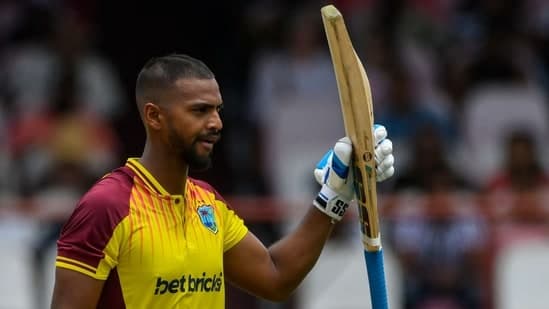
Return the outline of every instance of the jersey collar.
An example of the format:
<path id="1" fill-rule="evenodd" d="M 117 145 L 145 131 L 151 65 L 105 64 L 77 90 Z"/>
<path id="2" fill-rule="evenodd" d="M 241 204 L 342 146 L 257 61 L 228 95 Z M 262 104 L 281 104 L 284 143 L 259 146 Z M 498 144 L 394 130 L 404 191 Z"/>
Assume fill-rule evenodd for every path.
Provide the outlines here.
<path id="1" fill-rule="evenodd" d="M 139 162 L 139 158 L 128 158 L 127 163 L 126 161 L 126 166 L 136 173 L 139 178 L 142 179 L 146 186 L 158 194 L 172 196 L 169 192 L 162 187 L 162 186 L 146 168 Z"/>

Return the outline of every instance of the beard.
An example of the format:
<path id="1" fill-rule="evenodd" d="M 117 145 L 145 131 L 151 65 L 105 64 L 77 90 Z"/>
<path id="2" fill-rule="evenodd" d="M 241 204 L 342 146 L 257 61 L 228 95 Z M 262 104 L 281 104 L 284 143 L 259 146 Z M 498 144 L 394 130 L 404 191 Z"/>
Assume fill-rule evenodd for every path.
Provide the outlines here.
<path id="1" fill-rule="evenodd" d="M 188 164 L 190 170 L 197 171 L 203 171 L 209 169 L 212 165 L 212 161 L 211 157 L 213 152 L 211 152 L 207 155 L 199 155 L 196 150 L 196 140 L 190 145 L 192 146 L 182 150 L 180 155 Z"/>
<path id="2" fill-rule="evenodd" d="M 200 155 L 197 150 L 197 144 L 199 141 L 201 136 L 194 139 L 191 144 L 185 143 L 179 136 L 173 126 L 169 126 L 169 142 L 171 146 L 181 159 L 189 165 L 189 169 L 196 171 L 203 171 L 209 169 L 212 165 L 212 159 L 211 159 L 213 151 L 206 155 Z M 220 134 L 218 133 L 209 133 L 212 134 Z"/>

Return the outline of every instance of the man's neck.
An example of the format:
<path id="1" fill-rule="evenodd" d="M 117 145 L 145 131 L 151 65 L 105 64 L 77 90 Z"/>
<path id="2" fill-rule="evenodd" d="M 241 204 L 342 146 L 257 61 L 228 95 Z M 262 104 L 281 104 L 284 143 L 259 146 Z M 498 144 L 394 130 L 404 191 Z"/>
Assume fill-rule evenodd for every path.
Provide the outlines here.
<path id="1" fill-rule="evenodd" d="M 159 183 L 164 189 L 172 195 L 184 195 L 185 187 L 188 171 L 188 166 L 178 158 L 172 155 L 159 151 L 155 151 L 154 147 L 151 147 L 147 144 L 139 161 Z"/>

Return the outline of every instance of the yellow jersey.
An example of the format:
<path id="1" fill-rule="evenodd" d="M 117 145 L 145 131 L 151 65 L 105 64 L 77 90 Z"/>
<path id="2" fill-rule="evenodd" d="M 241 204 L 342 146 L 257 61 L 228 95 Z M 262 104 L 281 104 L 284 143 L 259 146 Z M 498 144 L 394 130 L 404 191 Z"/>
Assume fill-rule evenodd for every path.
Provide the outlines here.
<path id="1" fill-rule="evenodd" d="M 82 198 L 64 227 L 57 243 L 58 247 L 56 266 L 73 270 L 105 282 L 97 308 L 225 308 L 225 283 L 223 269 L 223 254 L 243 239 L 248 230 L 241 219 L 230 209 L 222 197 L 207 183 L 189 178 L 185 185 L 185 195 L 170 195 L 135 158 L 130 158 L 123 167 L 118 168 L 98 181 Z"/>

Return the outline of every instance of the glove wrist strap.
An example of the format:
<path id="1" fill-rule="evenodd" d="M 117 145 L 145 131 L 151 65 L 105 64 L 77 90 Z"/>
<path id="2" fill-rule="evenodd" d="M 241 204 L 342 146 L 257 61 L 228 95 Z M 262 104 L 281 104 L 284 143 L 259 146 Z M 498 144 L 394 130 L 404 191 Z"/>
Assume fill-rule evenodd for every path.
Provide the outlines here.
<path id="1" fill-rule="evenodd" d="M 313 205 L 322 212 L 332 218 L 332 223 L 335 223 L 341 220 L 349 204 L 348 200 L 342 197 L 328 186 L 324 184 L 321 189 L 317 196 L 313 201 Z"/>

